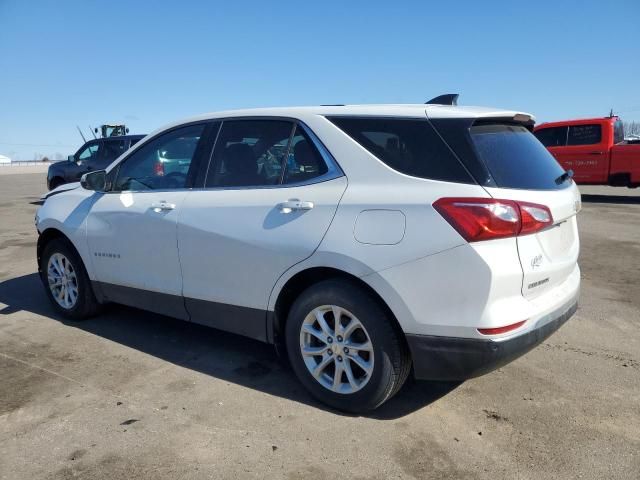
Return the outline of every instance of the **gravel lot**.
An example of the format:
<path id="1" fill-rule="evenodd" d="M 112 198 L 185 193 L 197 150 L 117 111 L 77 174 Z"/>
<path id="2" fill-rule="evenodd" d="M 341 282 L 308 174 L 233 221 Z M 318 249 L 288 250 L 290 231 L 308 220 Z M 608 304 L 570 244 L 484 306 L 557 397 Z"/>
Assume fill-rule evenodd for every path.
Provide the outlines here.
<path id="1" fill-rule="evenodd" d="M 67 323 L 52 312 L 36 274 L 34 213 L 45 186 L 44 173 L 0 175 L 0 479 L 81 479 L 330 478 L 442 478 L 531 479 L 550 478 L 639 479 L 640 465 L 640 192 L 608 188 L 585 188 L 580 219 L 583 283 L 580 309 L 570 322 L 534 351 L 492 374 L 460 384 L 412 383 L 371 417 L 354 417 L 327 410 L 309 397 L 269 346 L 220 332 L 123 307 L 111 307 L 103 316 L 81 323 Z"/>

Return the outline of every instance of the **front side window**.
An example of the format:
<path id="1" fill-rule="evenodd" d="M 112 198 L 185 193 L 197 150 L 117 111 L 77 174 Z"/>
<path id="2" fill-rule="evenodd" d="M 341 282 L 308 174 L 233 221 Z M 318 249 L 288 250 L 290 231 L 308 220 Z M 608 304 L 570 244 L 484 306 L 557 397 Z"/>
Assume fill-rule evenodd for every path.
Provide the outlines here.
<path id="1" fill-rule="evenodd" d="M 329 120 L 377 158 L 390 167 L 402 173 L 416 177 L 453 182 L 468 183 L 475 183 L 469 174 L 436 132 L 427 120 L 395 118 L 357 117 L 328 117 Z"/>
<path id="2" fill-rule="evenodd" d="M 276 185 L 280 183 L 282 177 L 284 161 L 288 153 L 293 126 L 293 122 L 274 120 L 232 120 L 224 122 L 217 138 L 211 165 L 206 180 L 206 187 L 242 187 Z"/>
<path id="3" fill-rule="evenodd" d="M 567 145 L 588 145 L 599 144 L 601 141 L 601 126 L 598 124 L 589 124 L 587 125 L 574 125 L 569 127 L 568 138 Z"/>
<path id="4" fill-rule="evenodd" d="M 551 147 L 566 146 L 567 128 L 566 126 L 564 127 L 552 127 L 540 129 L 534 132 L 535 137 L 546 147 Z"/>
<path id="5" fill-rule="evenodd" d="M 614 144 L 616 144 L 620 143 L 624 141 L 624 128 L 623 123 L 621 120 L 617 119 L 614 123 Z"/>
<path id="6" fill-rule="evenodd" d="M 84 163 L 97 159 L 99 154 L 100 146 L 97 142 L 88 146 L 80 152 L 77 156 L 77 161 Z"/>
<path id="7" fill-rule="evenodd" d="M 143 190 L 174 189 L 186 188 L 190 167 L 205 126 L 201 124 L 187 126 L 173 130 L 151 140 L 135 151 L 119 165 L 117 174 L 113 189 L 117 191 L 130 190 L 138 191 Z"/>

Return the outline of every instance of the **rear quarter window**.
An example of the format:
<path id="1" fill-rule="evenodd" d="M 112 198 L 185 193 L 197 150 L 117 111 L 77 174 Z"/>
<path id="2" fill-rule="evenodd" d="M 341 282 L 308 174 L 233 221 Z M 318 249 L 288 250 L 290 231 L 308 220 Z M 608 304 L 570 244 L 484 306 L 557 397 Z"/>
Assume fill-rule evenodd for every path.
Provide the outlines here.
<path id="1" fill-rule="evenodd" d="M 413 119 L 364 117 L 360 118 L 350 117 L 327 117 L 330 121 L 382 162 L 397 171 L 414 177 L 460 183 L 475 183 L 472 177 L 440 137 L 427 120 Z"/>
<path id="2" fill-rule="evenodd" d="M 479 158 L 486 166 L 498 187 L 505 188 L 539 190 L 554 190 L 564 188 L 570 184 L 571 179 L 557 185 L 556 180 L 564 173 L 563 169 L 543 145 L 524 126 L 498 123 L 473 125 L 470 130 L 473 145 Z"/>

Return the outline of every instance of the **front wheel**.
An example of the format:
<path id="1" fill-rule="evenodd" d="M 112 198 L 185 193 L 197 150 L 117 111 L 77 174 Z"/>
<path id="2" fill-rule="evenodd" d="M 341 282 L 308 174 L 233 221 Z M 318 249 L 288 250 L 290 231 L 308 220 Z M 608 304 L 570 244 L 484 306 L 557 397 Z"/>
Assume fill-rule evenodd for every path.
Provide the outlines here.
<path id="1" fill-rule="evenodd" d="M 365 290 L 346 280 L 327 280 L 314 285 L 302 293 L 291 308 L 286 325 L 286 339 L 289 358 L 295 373 L 306 388 L 319 400 L 335 408 L 351 412 L 363 412 L 375 409 L 396 393 L 406 380 L 411 366 L 410 356 L 401 334 L 394 326 L 393 321 L 379 305 L 374 297 Z"/>
<path id="2" fill-rule="evenodd" d="M 56 310 L 66 317 L 75 320 L 81 320 L 95 315 L 99 309 L 99 305 L 96 299 L 89 279 L 81 259 L 69 242 L 61 238 L 57 238 L 50 241 L 45 247 L 42 254 L 40 268 L 41 278 L 48 296 Z"/>

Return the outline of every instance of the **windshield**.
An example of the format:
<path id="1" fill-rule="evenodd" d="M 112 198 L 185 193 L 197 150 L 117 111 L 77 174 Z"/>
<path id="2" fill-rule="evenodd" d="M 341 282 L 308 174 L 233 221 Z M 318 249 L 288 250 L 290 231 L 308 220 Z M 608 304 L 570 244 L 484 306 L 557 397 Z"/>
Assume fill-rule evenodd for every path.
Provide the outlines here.
<path id="1" fill-rule="evenodd" d="M 572 182 L 567 178 L 559 184 L 555 181 L 565 172 L 562 168 L 542 144 L 524 126 L 507 124 L 480 124 L 471 127 L 471 137 L 477 154 L 490 172 L 498 187 L 507 188 L 539 190 L 552 190 L 564 188 Z"/>

